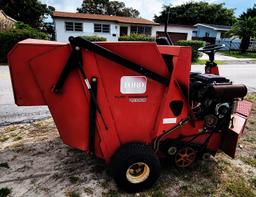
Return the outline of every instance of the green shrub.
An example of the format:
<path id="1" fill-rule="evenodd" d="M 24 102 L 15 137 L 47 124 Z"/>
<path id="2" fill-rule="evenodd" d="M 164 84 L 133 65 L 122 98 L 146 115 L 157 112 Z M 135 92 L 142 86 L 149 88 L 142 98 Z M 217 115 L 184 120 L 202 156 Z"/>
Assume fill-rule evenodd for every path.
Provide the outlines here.
<path id="1" fill-rule="evenodd" d="M 131 34 L 129 37 L 128 35 L 119 37 L 119 39 L 117 40 L 122 41 L 152 41 L 150 42 L 155 41 L 155 38 L 153 37 L 142 34 Z"/>
<path id="2" fill-rule="evenodd" d="M 81 36 L 82 38 L 91 42 L 101 41 L 105 41 L 108 40 L 104 37 L 102 37 L 94 35 L 95 36 Z"/>
<path id="3" fill-rule="evenodd" d="M 17 29 L 24 30 L 33 31 L 37 31 L 37 30 L 32 28 L 31 26 L 20 21 L 18 21 L 17 23 L 16 21 L 15 28 Z"/>
<path id="4" fill-rule="evenodd" d="M 0 197 L 6 197 L 11 193 L 11 189 L 4 187 L 6 188 L 1 188 L 0 191 Z"/>
<path id="5" fill-rule="evenodd" d="M 198 60 L 199 54 L 198 49 L 201 47 L 205 46 L 205 42 L 204 41 L 194 40 L 181 40 L 177 42 L 177 45 L 184 46 L 191 46 L 192 48 L 192 61 L 194 62 Z"/>
<path id="6" fill-rule="evenodd" d="M 0 62 L 2 63 L 6 63 L 7 61 L 7 56 L 8 52 L 12 49 L 14 45 L 20 41 L 21 41 L 28 38 L 41 39 L 48 39 L 47 35 L 38 31 L 39 30 L 31 29 L 26 29 L 28 28 L 20 29 L 16 28 L 16 29 L 10 31 L 4 32 L 0 32 Z"/>

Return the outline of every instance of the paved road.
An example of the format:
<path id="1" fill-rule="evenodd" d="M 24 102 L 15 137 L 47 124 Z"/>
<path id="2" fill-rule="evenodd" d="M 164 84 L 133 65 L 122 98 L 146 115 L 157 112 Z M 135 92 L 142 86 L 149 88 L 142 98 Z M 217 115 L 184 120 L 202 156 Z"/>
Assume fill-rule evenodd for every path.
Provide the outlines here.
<path id="1" fill-rule="evenodd" d="M 12 90 L 8 66 L 0 66 L 0 125 L 2 125 L 20 122 L 27 122 L 38 119 L 39 119 L 51 116 L 47 107 L 17 107 L 14 103 L 13 95 Z M 236 83 L 241 83 L 247 85 L 250 92 L 256 92 L 256 64 L 244 64 L 240 65 L 236 64 L 234 65 L 223 65 L 219 66 L 220 71 L 221 75 L 225 76 L 231 80 Z M 205 66 L 199 65 L 192 65 L 192 71 L 203 72 Z"/>
<path id="2" fill-rule="evenodd" d="M 245 84 L 250 92 L 256 92 L 256 64 L 229 64 L 225 65 L 219 65 L 219 67 L 220 75 L 224 76 L 229 79 L 235 83 L 240 84 Z M 192 67 L 192 71 L 199 72 L 203 72 L 204 70 L 204 66 L 202 65 L 193 65 Z"/>

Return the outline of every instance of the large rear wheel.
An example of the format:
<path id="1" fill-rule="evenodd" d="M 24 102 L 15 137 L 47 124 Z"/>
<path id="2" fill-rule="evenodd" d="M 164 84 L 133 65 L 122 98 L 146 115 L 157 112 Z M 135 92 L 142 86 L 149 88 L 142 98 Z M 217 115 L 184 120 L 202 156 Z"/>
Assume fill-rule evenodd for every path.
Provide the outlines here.
<path id="1" fill-rule="evenodd" d="M 121 146 L 114 156 L 112 160 L 112 168 L 113 176 L 115 180 L 117 185 L 122 189 L 128 192 L 137 192 L 151 187 L 155 183 L 158 178 L 160 174 L 160 164 L 159 160 L 157 156 L 151 148 L 151 147 L 141 143 L 129 143 Z"/>

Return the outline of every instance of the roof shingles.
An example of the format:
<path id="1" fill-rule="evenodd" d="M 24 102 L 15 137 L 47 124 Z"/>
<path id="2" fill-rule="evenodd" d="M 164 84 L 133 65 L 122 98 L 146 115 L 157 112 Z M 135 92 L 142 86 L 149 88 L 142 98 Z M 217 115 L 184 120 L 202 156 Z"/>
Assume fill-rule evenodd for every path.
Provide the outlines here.
<path id="1" fill-rule="evenodd" d="M 124 17 L 118 16 L 100 15 L 93 14 L 75 13 L 67 12 L 63 12 L 55 11 L 53 14 L 53 18 L 64 18 L 79 19 L 90 20 L 109 21 L 118 23 L 133 24 L 153 25 L 159 25 L 159 24 L 149 20 L 141 18 Z"/>

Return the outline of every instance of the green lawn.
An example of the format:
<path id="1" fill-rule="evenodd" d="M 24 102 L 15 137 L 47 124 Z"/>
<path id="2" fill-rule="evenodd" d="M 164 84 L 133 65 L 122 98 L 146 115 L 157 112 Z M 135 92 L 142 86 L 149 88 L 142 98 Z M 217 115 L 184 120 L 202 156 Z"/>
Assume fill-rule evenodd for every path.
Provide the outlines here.
<path id="1" fill-rule="evenodd" d="M 230 56 L 238 58 L 256 58 L 256 52 L 247 52 L 243 53 L 239 51 L 220 51 L 220 53 L 224 54 L 222 55 Z"/>
<path id="2" fill-rule="evenodd" d="M 199 59 L 196 61 L 191 63 L 194 65 L 205 65 L 205 63 L 209 60 L 203 60 Z M 215 60 L 215 61 L 218 65 L 223 64 L 227 64 L 224 62 L 219 60 Z"/>

